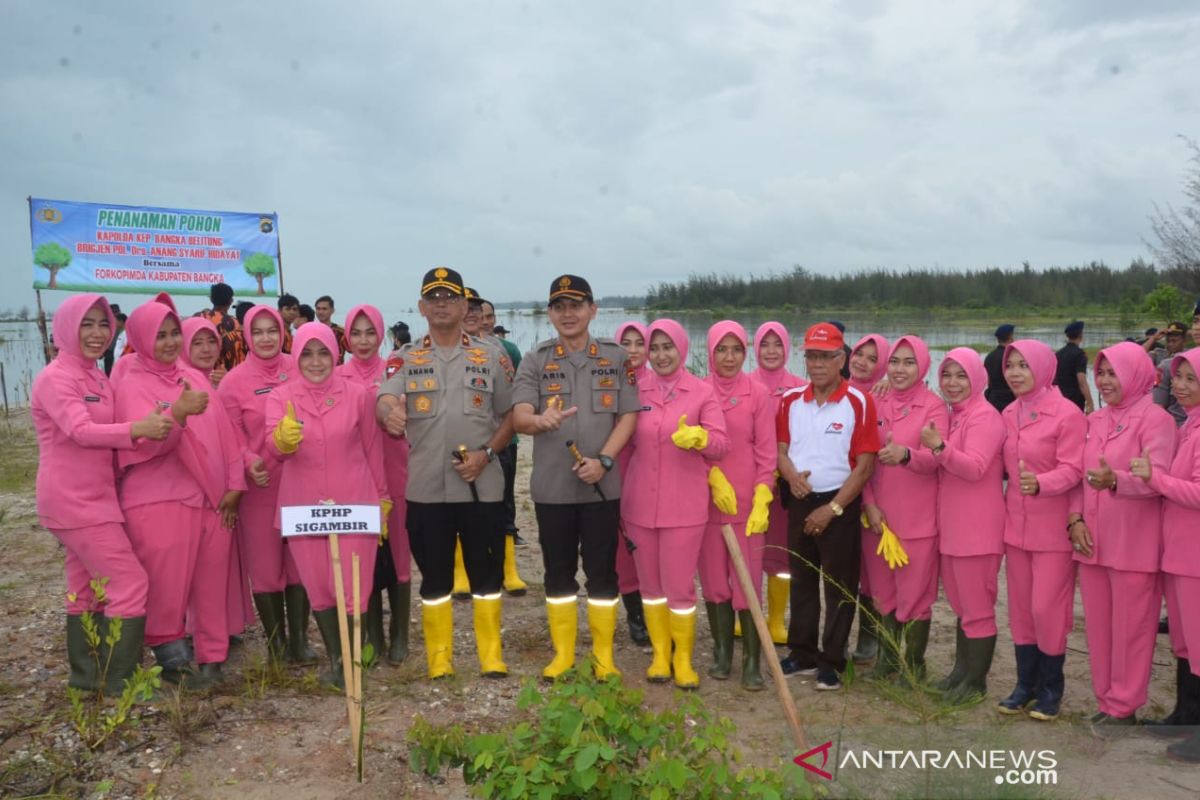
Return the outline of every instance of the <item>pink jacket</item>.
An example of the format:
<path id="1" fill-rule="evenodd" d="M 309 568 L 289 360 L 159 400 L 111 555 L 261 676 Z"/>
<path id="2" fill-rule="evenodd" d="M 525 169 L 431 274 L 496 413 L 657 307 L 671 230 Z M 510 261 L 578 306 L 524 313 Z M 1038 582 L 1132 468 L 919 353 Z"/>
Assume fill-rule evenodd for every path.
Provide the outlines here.
<path id="1" fill-rule="evenodd" d="M 712 388 L 685 369 L 689 342 L 682 326 L 672 320 L 659 320 L 650 325 L 647 343 L 655 331 L 662 330 L 672 339 L 680 353 L 681 366 L 669 376 L 656 376 L 638 386 L 642 406 L 633 440 L 635 448 L 622 489 L 622 513 L 627 522 L 647 528 L 683 527 L 704 525 L 708 519 L 709 494 L 707 476 L 710 462 L 720 460 L 730 448 L 724 418 Z M 689 425 L 701 425 L 708 433 L 708 445 L 701 451 L 679 449 L 670 438 L 677 429 L 680 416 L 685 414 Z M 674 382 L 674 388 L 663 391 Z"/>
<path id="2" fill-rule="evenodd" d="M 743 523 L 749 515 L 756 485 L 762 483 L 776 493 L 774 474 L 778 453 L 774 422 L 778 401 L 771 397 L 765 387 L 743 372 L 728 380 L 716 374 L 712 355 L 718 343 L 728 334 L 733 334 L 745 348 L 747 341 L 746 332 L 739 323 L 723 321 L 713 325 L 708 334 L 709 375 L 705 381 L 712 387 L 724 416 L 727 436 L 737 447 L 731 447 L 719 464 L 721 470 L 734 488 L 737 499 L 737 514 L 725 515 L 710 503 L 710 520 L 719 523 Z"/>
<path id="3" fill-rule="evenodd" d="M 31 412 L 39 448 L 36 498 L 39 521 L 44 527 L 62 530 L 124 520 L 117 497 L 114 449 L 132 450 L 131 422 L 115 422 L 115 403 L 111 384 L 95 362 L 82 356 L 79 338 L 83 316 L 93 307 L 104 309 L 114 336 L 117 324 L 105 297 L 94 294 L 82 294 L 68 297 L 53 316 L 53 335 L 59 350 L 57 357 L 34 379 L 31 396 Z"/>
<path id="4" fill-rule="evenodd" d="M 1052 386 L 1056 365 L 1054 353 L 1049 346 L 1034 340 L 1018 340 L 1007 347 L 1004 354 L 1005 364 L 1014 349 L 1024 358 L 1033 373 L 1035 388 L 1006 407 L 1002 413 L 1005 426 L 1004 463 L 1009 479 L 1006 486 L 1006 504 L 1005 543 L 1029 551 L 1071 552 L 1072 548 L 1066 529 L 1070 506 L 1070 492 L 1076 488 L 1083 474 L 1083 448 L 1087 422 L 1081 410 Z M 1019 477 L 1021 460 L 1038 478 L 1039 494 L 1026 496 L 1020 492 Z"/>
<path id="5" fill-rule="evenodd" d="M 631 439 L 622 449 L 618 455 L 618 463 L 623 486 L 627 478 L 630 458 L 635 450 L 635 446 Z M 615 330 L 615 338 L 619 343 L 628 329 L 632 328 L 640 334 L 648 347 L 647 327 L 639 322 L 630 320 L 622 323 Z M 635 377 L 639 385 L 646 382 L 653 373 L 645 361 L 635 372 Z"/>
<path id="6" fill-rule="evenodd" d="M 886 445 L 889 435 L 893 441 L 910 449 L 911 459 L 907 465 L 885 465 L 878 462 L 864 492 L 864 503 L 879 506 L 892 530 L 902 541 L 937 537 L 938 461 L 921 443 L 920 431 L 932 422 L 945 439 L 947 435 L 948 417 L 945 402 L 923 384 L 931 363 L 927 346 L 916 336 L 904 336 L 897 340 L 890 353 L 905 344 L 912 347 L 918 363 L 918 380 L 913 386 L 903 391 L 892 390 L 877 402 L 881 445 Z"/>
<path id="7" fill-rule="evenodd" d="M 979 355 L 969 347 L 951 349 L 942 364 L 957 363 L 967 373 L 970 383 L 970 398 L 956 405 L 951 405 L 948 436 L 944 439 L 945 449 L 937 456 L 939 484 L 938 506 L 939 552 L 952 556 L 973 556 L 1003 553 L 1005 511 L 1003 489 L 1003 463 L 1002 456 L 1005 428 L 1000 413 L 983 397 L 988 378 Z"/>
<path id="8" fill-rule="evenodd" d="M 169 408 L 183 390 L 185 381 L 191 382 L 193 391 L 207 390 L 207 380 L 178 363 L 163 364 L 152 356 L 157 334 L 165 319 L 172 318 L 179 324 L 179 318 L 172 307 L 156 299 L 140 306 L 130 314 L 126 326 L 127 337 L 134 350 L 116 387 L 116 416 L 120 421 L 133 421 L 157 408 Z M 133 450 L 122 450 L 118 457 L 119 467 L 123 470 L 119 489 L 122 508 L 126 510 L 151 503 L 178 502 L 197 509 L 204 506 L 204 494 L 199 479 L 201 475 L 200 456 L 185 437 L 183 428 L 176 425 L 166 440 L 140 440 Z"/>
<path id="9" fill-rule="evenodd" d="M 1151 358 L 1141 346 L 1129 341 L 1099 351 L 1094 364 L 1110 363 L 1121 385 L 1123 398 L 1120 403 L 1104 407 L 1089 416 L 1083 455 L 1083 469 L 1097 469 L 1102 455 L 1116 475 L 1116 491 L 1093 489 L 1084 479 L 1072 491 L 1070 512 L 1082 512 L 1093 541 L 1093 553 L 1089 558 L 1076 551 L 1074 558 L 1079 562 L 1136 572 L 1159 572 L 1161 562 L 1162 540 L 1160 527 L 1147 522 L 1160 518 L 1162 512 L 1159 492 L 1127 471 L 1130 460 L 1149 448 L 1153 474 L 1167 471 L 1174 453 L 1176 432 L 1173 417 L 1154 402 L 1150 392 L 1158 376 Z"/>
<path id="10" fill-rule="evenodd" d="M 756 363 L 761 363 L 760 353 L 763 340 L 768 333 L 775 333 L 782 341 L 784 353 L 784 366 L 774 370 L 767 370 L 760 366 L 751 372 L 752 379 L 764 386 L 771 397 L 775 398 L 777 411 L 778 398 L 789 389 L 805 385 L 806 381 L 790 372 L 786 366 L 790 353 L 790 339 L 788 331 L 780 322 L 768 321 L 759 326 L 755 334 L 754 341 Z"/>
<path id="11" fill-rule="evenodd" d="M 1200 577 L 1200 404 L 1187 409 L 1187 420 L 1179 432 L 1179 443 L 1169 470 L 1153 467 L 1149 485 L 1163 496 L 1162 532 L 1163 546 L 1161 570 L 1176 575 Z M 1200 349 L 1193 349 L 1172 358 L 1172 374 L 1185 359 L 1196 372 L 1200 375 Z"/>
<path id="12" fill-rule="evenodd" d="M 223 404 L 214 395 L 203 414 L 190 418 L 184 436 L 195 439 L 192 445 L 202 456 L 205 477 L 202 483 L 211 505 L 215 508 L 226 491 L 245 491 L 247 487 L 244 464 L 247 449 L 243 435 L 232 423 Z M 201 331 L 209 331 L 220 341 L 216 327 L 209 321 L 201 317 L 190 317 L 182 323 L 183 339 L 182 361 L 195 375 L 191 383 L 194 389 L 209 385 L 207 375 L 192 364 L 189 357 L 192 340 Z M 216 387 L 208 387 L 214 394 Z"/>
<path id="13" fill-rule="evenodd" d="M 389 498 L 383 468 L 380 430 L 374 416 L 375 398 L 359 385 L 335 373 L 320 384 L 311 384 L 304 378 L 281 385 L 267 396 L 266 422 L 262 445 L 283 462 L 279 483 L 278 506 L 306 506 L 331 501 L 341 504 L 372 505 Z M 297 418 L 304 424 L 303 440 L 295 454 L 283 454 L 276 449 L 273 439 L 274 428 L 284 415 L 289 401 L 293 404 Z M 317 339 L 332 353 L 336 362 L 338 343 L 333 330 L 318 321 L 300 326 L 295 335 L 293 349 L 298 359 L 309 340 Z M 275 524 L 281 523 L 277 510 Z"/>

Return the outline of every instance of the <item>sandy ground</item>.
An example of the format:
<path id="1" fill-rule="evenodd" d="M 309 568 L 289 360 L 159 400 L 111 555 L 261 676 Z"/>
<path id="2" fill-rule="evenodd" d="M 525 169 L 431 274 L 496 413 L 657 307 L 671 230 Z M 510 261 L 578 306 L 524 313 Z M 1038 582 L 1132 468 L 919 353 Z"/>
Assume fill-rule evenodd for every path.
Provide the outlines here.
<path id="1" fill-rule="evenodd" d="M 5 457 L 0 466 L 0 733 L 0 796 L 223 798 L 453 798 L 469 796 L 458 773 L 431 780 L 408 770 L 405 734 L 415 716 L 462 724 L 469 730 L 494 728 L 513 714 L 523 679 L 535 677 L 552 655 L 545 626 L 540 557 L 532 506 L 525 498 L 529 475 L 528 439 L 523 440 L 518 481 L 519 525 L 529 544 L 516 549 L 521 573 L 531 587 L 527 596 L 504 601 L 504 648 L 512 677 L 501 682 L 478 677 L 468 604 L 455 605 L 455 679 L 434 684 L 424 680 L 424 655 L 419 628 L 419 606 L 413 604 L 413 656 L 401 667 L 382 666 L 368 673 L 367 783 L 353 783 L 343 696 L 318 690 L 309 670 L 296 669 L 281 681 L 261 683 L 262 635 L 253 629 L 231 654 L 226 685 L 206 697 L 187 697 L 143 707 L 126 736 L 92 755 L 83 750 L 68 722 L 60 546 L 36 522 L 32 485 L 37 455 L 25 415 L 0 421 Z M 1167 761 L 1163 743 L 1139 731 L 1112 742 L 1091 736 L 1085 719 L 1094 711 L 1080 605 L 1067 659 L 1067 692 L 1062 717 L 1054 724 L 996 715 L 994 703 L 1011 689 L 1014 666 L 1001 599 L 1001 637 L 986 703 L 944 714 L 911 692 L 882 688 L 860 679 L 839 693 L 817 693 L 809 680 L 789 679 L 811 747 L 832 740 L 831 766 L 842 763 L 848 752 L 866 749 L 1052 750 L 1057 763 L 1056 788 L 995 787 L 996 796 L 1030 796 L 1191 799 L 1200 796 L 1200 769 Z M 736 659 L 734 681 L 703 680 L 698 693 L 708 708 L 735 721 L 737 742 L 750 760 L 771 765 L 797 755 L 774 692 L 746 693 L 736 683 Z M 818 781 L 831 796 L 991 796 L 993 774 L 850 767 L 838 771 L 833 782 Z M 675 689 L 644 682 L 649 656 L 630 642 L 621 613 L 615 658 L 627 681 L 646 689 L 646 702 L 661 708 L 676 701 Z M 941 677 L 952 660 L 955 617 L 940 599 L 928 654 L 931 677 Z M 1174 665 L 1165 637 L 1159 637 L 1150 701 L 1142 714 L 1157 717 L 1173 700 Z M 704 615 L 700 615 L 696 665 L 702 674 L 712 654 Z M 581 624 L 578 648 L 582 657 L 589 645 L 586 624 Z"/>

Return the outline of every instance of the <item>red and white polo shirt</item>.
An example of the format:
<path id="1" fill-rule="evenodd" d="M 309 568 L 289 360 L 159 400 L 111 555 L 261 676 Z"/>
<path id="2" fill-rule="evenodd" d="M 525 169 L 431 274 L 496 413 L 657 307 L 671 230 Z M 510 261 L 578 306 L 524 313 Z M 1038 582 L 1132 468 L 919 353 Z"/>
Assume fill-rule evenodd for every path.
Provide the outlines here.
<path id="1" fill-rule="evenodd" d="M 876 412 L 873 400 L 843 379 L 823 405 L 816 402 L 811 384 L 789 390 L 782 395 L 776 421 L 778 442 L 788 444 L 788 457 L 797 470 L 810 471 L 809 482 L 815 493 L 839 490 L 855 466 L 859 453 L 877 453 L 880 447 Z"/>

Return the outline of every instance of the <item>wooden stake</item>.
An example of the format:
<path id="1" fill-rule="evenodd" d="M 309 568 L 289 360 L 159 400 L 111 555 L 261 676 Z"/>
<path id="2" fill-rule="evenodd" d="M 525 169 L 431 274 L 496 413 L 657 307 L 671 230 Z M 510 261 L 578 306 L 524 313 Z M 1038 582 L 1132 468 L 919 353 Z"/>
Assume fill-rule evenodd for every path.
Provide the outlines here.
<path id="1" fill-rule="evenodd" d="M 722 529 L 723 537 L 758 633 L 761 646 L 774 681 L 777 694 L 799 753 L 806 753 L 809 749 L 799 715 L 781 667 L 766 620 L 757 601 L 758 589 L 752 583 L 733 528 L 730 524 L 723 524 Z"/>
<path id="2" fill-rule="evenodd" d="M 360 558 L 355 552 L 352 556 L 352 598 L 354 606 L 354 615 L 353 660 L 352 664 L 354 711 L 351 721 L 351 737 L 354 750 L 356 770 L 359 782 L 363 782 L 364 766 L 362 758 L 362 721 L 363 705 L 362 682 L 362 651 L 360 592 Z"/>
<path id="3" fill-rule="evenodd" d="M 351 728 L 352 748 L 354 743 L 354 726 L 355 712 L 353 696 L 352 656 L 347 625 L 347 609 L 345 601 L 344 581 L 341 569 L 341 560 L 337 534 L 330 534 L 329 539 L 337 605 L 339 634 L 342 657 L 342 667 L 347 706 L 348 718 Z M 351 763 L 357 763 L 357 754 L 355 753 Z"/>

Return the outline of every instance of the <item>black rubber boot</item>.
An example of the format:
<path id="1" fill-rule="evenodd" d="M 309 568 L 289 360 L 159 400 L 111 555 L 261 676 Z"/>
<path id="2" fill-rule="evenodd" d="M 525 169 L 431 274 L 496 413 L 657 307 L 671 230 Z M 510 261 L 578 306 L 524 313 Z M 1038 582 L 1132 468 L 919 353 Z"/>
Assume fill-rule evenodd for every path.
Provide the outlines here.
<path id="1" fill-rule="evenodd" d="M 875 679 L 889 679 L 897 673 L 900 665 L 898 648 L 902 637 L 902 629 L 893 612 L 881 616 L 878 629 L 878 653 L 871 677 Z"/>
<path id="2" fill-rule="evenodd" d="M 714 679 L 725 680 L 729 678 L 732 668 L 734 613 L 731 602 L 705 603 L 711 633 L 713 638 L 714 661 L 707 674 Z"/>
<path id="3" fill-rule="evenodd" d="M 198 669 L 199 675 L 211 682 L 211 685 L 218 685 L 223 682 L 224 678 L 222 670 L 223 662 L 212 662 L 199 664 Z"/>
<path id="4" fill-rule="evenodd" d="M 998 713 L 1010 715 L 1023 713 L 1028 705 L 1036 700 L 1039 683 L 1039 654 L 1036 644 L 1014 645 L 1017 674 L 1017 685 L 1008 697 L 998 703 Z"/>
<path id="5" fill-rule="evenodd" d="M 996 641 L 996 635 L 976 639 L 966 638 L 964 633 L 965 650 L 964 655 L 965 666 L 962 680 L 944 695 L 945 700 L 952 703 L 962 703 L 987 694 L 987 677 L 993 660 Z"/>
<path id="6" fill-rule="evenodd" d="M 905 649 L 904 660 L 906 667 L 901 676 L 901 684 L 911 686 L 917 686 L 924 682 L 926 674 L 926 666 L 925 657 L 931 625 L 931 620 L 913 620 L 903 624 Z"/>
<path id="7" fill-rule="evenodd" d="M 761 647 L 761 641 L 750 610 L 743 610 L 737 613 L 741 622 L 742 634 L 742 661 L 741 684 L 742 688 L 748 691 L 762 691 L 766 686 L 760 669 Z"/>
<path id="8" fill-rule="evenodd" d="M 94 692 L 100 685 L 98 661 L 100 657 L 99 646 L 94 654 L 85 636 L 81 615 L 67 615 L 66 638 L 69 668 L 68 687 L 88 692 Z M 101 614 L 93 613 L 92 617 L 96 621 L 102 642 L 107 625 L 105 619 Z"/>
<path id="9" fill-rule="evenodd" d="M 966 658 L 967 640 L 963 630 L 961 618 L 959 618 L 956 627 L 956 639 L 955 658 L 951 671 L 945 678 L 932 684 L 931 688 L 940 692 L 945 692 L 959 685 L 965 677 L 966 671 Z"/>
<path id="10" fill-rule="evenodd" d="M 1160 738 L 1177 738 L 1189 735 L 1200 725 L 1200 676 L 1192 675 L 1189 659 L 1176 659 L 1176 705 L 1170 714 L 1159 720 L 1145 720 L 1143 724 L 1149 733 Z"/>
<path id="11" fill-rule="evenodd" d="M 1031 718 L 1041 721 L 1052 721 L 1058 717 L 1065 688 L 1064 668 L 1065 654 L 1052 656 L 1038 651 L 1038 672 L 1040 683 L 1037 693 L 1037 701 L 1028 713 Z"/>
<path id="12" fill-rule="evenodd" d="M 110 648 L 102 643 L 102 663 L 107 663 L 107 671 L 104 676 L 104 690 L 107 697 L 119 697 L 123 692 L 126 679 L 131 678 L 141 662 L 143 651 L 145 624 L 145 617 L 121 619 L 121 635 L 117 642 Z M 107 638 L 108 628 L 101 628 L 102 641 Z M 107 625 L 113 625 L 113 620 L 109 619 Z"/>
<path id="13" fill-rule="evenodd" d="M 286 639 L 284 605 L 284 592 L 279 592 L 253 593 L 253 601 L 263 626 L 265 636 L 267 640 L 269 658 L 273 663 L 282 664 L 286 659 Z"/>
<path id="14" fill-rule="evenodd" d="M 856 647 L 851 657 L 855 664 L 867 664 L 877 657 L 879 644 L 877 614 L 871 598 L 867 596 L 860 596 L 858 609 L 859 629 Z"/>
<path id="15" fill-rule="evenodd" d="M 636 591 L 622 595 L 622 600 L 626 610 L 631 640 L 638 646 L 644 647 L 650 645 L 650 639 L 645 620 L 640 592 Z"/>
<path id="16" fill-rule="evenodd" d="M 364 635 L 367 643 L 372 646 L 374 654 L 374 663 L 377 667 L 381 663 L 386 652 L 383 625 L 383 604 L 381 591 L 372 591 L 367 604 L 366 613 L 362 621 Z"/>
<path id="17" fill-rule="evenodd" d="M 410 610 L 411 602 L 411 584 L 407 582 L 395 582 L 387 587 L 391 615 L 389 630 L 389 648 L 387 652 L 387 659 L 390 664 L 397 665 L 401 663 L 407 658 L 409 651 Z"/>
<path id="18" fill-rule="evenodd" d="M 344 690 L 345 684 L 343 671 L 341 643 L 338 622 L 338 611 L 336 607 L 313 613 L 328 656 L 330 660 L 330 670 L 319 677 L 321 685 L 330 686 Z M 351 633 L 354 628 L 350 627 Z"/>
<path id="19" fill-rule="evenodd" d="M 287 586 L 284 593 L 286 604 L 287 634 L 287 659 L 289 663 L 299 665 L 311 665 L 317 663 L 317 654 L 308 644 L 307 630 L 311 607 L 304 587 L 299 584 Z"/>
<path id="20" fill-rule="evenodd" d="M 160 676 L 163 681 L 177 686 L 182 689 L 197 691 L 209 688 L 212 684 L 211 679 L 202 675 L 192 667 L 190 649 L 184 639 L 180 639 L 152 647 L 157 663 L 162 669 Z"/>

